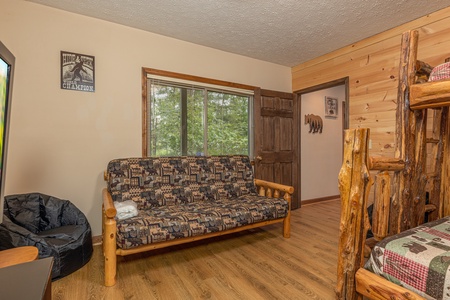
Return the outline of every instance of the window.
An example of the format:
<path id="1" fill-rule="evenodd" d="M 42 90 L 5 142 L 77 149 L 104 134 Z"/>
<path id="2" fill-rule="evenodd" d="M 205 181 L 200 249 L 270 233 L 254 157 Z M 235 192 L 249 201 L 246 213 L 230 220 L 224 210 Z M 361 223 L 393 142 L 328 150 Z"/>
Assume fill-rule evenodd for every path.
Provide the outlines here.
<path id="1" fill-rule="evenodd" d="M 145 155 L 150 156 L 208 155 L 235 154 L 251 154 L 252 138 L 251 140 L 253 90 L 243 89 L 202 82 L 192 81 L 177 78 L 147 74 L 146 85 L 146 107 L 144 119 L 146 120 L 145 137 Z"/>

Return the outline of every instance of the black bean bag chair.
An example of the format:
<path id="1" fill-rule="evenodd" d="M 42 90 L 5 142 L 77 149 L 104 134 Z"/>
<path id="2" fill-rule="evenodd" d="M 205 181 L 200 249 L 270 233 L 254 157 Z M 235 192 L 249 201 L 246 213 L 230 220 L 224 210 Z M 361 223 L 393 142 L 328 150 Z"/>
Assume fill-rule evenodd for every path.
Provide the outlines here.
<path id="1" fill-rule="evenodd" d="M 23 246 L 36 246 L 39 250 L 39 258 L 53 257 L 52 279 L 59 279 L 79 269 L 89 261 L 93 252 L 91 229 L 86 217 L 78 208 L 69 201 L 38 193 L 5 196 L 3 221 L 0 225 L 0 250 Z"/>

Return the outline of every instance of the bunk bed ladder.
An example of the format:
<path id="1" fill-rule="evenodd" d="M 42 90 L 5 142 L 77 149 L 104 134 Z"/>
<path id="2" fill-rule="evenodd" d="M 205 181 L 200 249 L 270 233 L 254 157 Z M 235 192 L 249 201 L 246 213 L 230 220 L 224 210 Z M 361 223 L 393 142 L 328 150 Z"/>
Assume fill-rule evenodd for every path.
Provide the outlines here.
<path id="1" fill-rule="evenodd" d="M 432 109 L 433 116 L 432 124 L 431 137 L 427 139 L 427 149 L 429 154 L 427 166 L 428 171 L 427 174 L 428 181 L 427 182 L 427 202 L 426 207 L 427 217 L 427 221 L 431 221 L 439 219 L 443 217 L 443 207 L 439 203 L 444 203 L 441 199 L 441 192 L 440 194 L 442 179 L 442 168 L 444 148 L 444 141 L 441 137 L 446 136 L 448 128 L 447 129 L 448 113 L 448 107 L 438 108 Z"/>

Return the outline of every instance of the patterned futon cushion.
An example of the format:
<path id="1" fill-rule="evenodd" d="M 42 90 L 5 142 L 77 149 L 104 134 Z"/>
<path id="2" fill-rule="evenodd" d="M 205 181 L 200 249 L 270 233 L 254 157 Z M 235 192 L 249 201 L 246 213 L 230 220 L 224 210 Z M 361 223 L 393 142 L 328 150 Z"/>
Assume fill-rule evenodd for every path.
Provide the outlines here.
<path id="1" fill-rule="evenodd" d="M 114 201 L 134 200 L 138 205 L 138 209 L 147 209 L 167 205 L 171 205 L 203 201 L 211 201 L 221 199 L 231 199 L 255 192 L 253 173 L 249 158 L 243 155 L 221 156 L 197 157 L 193 156 L 145 158 L 129 158 L 112 160 L 107 166 L 108 180 L 107 185 Z"/>
<path id="2" fill-rule="evenodd" d="M 283 218 L 287 215 L 288 209 L 288 204 L 286 200 L 275 198 L 269 198 L 248 194 L 235 199 L 226 199 L 211 201 L 196 202 L 177 205 L 162 206 L 140 211 L 138 216 L 118 222 L 117 244 L 119 248 L 126 249 L 142 245 L 176 239 L 177 238 L 196 236 L 225 230 L 262 221 Z"/>
<path id="3" fill-rule="evenodd" d="M 371 256 L 366 265 L 366 268 L 382 276 L 395 283 L 415 292 L 428 299 L 450 299 L 450 216 L 445 218 L 422 225 L 385 239 L 377 244 L 372 251 Z"/>

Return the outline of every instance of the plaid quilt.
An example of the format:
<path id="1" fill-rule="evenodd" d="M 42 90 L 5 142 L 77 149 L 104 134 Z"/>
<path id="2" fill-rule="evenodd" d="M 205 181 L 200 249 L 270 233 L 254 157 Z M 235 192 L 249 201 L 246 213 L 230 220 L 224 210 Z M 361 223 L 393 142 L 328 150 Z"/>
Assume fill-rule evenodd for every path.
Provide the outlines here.
<path id="1" fill-rule="evenodd" d="M 450 216 L 439 220 L 422 225 L 387 238 L 377 244 L 373 249 L 370 257 L 366 264 L 365 268 L 375 273 L 384 277 L 394 283 L 413 291 L 427 299 L 450 299 Z"/>
<path id="2" fill-rule="evenodd" d="M 434 68 L 433 69 L 430 75 L 429 79 L 430 83 L 432 81 L 436 81 L 448 79 L 450 78 L 450 62 L 446 63 L 444 63 L 439 65 Z"/>

